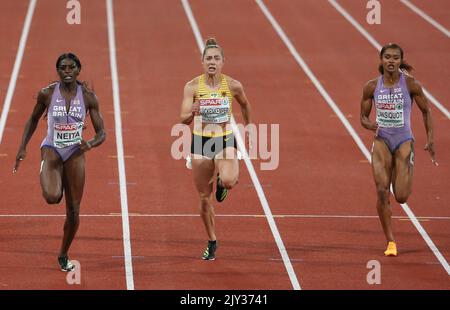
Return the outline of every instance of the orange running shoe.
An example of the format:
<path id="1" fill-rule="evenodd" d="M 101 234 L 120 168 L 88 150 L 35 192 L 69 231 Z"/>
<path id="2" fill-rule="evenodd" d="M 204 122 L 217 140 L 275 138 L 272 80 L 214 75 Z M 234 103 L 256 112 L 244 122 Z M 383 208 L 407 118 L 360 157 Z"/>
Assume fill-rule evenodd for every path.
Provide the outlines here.
<path id="1" fill-rule="evenodd" d="M 392 241 L 391 240 L 388 244 L 386 251 L 384 252 L 385 256 L 397 256 L 397 250 L 396 243 Z"/>

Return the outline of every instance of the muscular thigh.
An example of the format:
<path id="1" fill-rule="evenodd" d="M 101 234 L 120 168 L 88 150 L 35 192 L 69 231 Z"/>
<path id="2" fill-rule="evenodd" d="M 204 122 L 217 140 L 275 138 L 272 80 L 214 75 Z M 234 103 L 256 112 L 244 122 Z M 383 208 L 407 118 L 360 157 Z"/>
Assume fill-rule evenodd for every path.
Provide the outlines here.
<path id="1" fill-rule="evenodd" d="M 375 182 L 377 186 L 382 186 L 388 188 L 390 184 L 391 180 L 392 171 L 393 165 L 393 159 L 392 155 L 387 146 L 383 141 L 379 139 L 375 139 L 374 142 L 372 154 L 372 169 Z"/>
<path id="2" fill-rule="evenodd" d="M 85 158 L 84 154 L 76 154 L 70 158 L 64 163 L 63 170 L 63 174 L 64 188 L 66 193 L 66 197 L 69 201 L 80 202 L 82 197 L 85 181 Z"/>
<path id="3" fill-rule="evenodd" d="M 215 168 L 213 160 L 205 158 L 198 159 L 192 158 L 192 169 L 194 177 L 194 182 L 197 189 L 200 193 L 208 194 L 212 192 L 213 179 Z"/>
<path id="4" fill-rule="evenodd" d="M 62 188 L 62 183 L 63 163 L 60 157 L 53 148 L 43 147 L 41 150 L 41 161 L 40 180 L 42 189 L 47 193 L 52 194 L 62 194 L 61 190 Z"/>
<path id="5" fill-rule="evenodd" d="M 237 179 L 239 172 L 239 165 L 237 157 L 237 150 L 231 147 L 227 147 L 219 154 L 215 158 L 215 163 L 220 174 L 223 179 L 227 178 L 230 179 Z"/>
<path id="6" fill-rule="evenodd" d="M 413 160 L 414 160 L 412 152 L 413 152 L 413 143 L 412 141 L 408 141 L 401 144 L 401 145 L 396 151 L 394 155 L 395 159 L 395 166 L 397 175 L 400 171 L 409 171 L 410 167 L 412 170 L 413 164 Z"/>

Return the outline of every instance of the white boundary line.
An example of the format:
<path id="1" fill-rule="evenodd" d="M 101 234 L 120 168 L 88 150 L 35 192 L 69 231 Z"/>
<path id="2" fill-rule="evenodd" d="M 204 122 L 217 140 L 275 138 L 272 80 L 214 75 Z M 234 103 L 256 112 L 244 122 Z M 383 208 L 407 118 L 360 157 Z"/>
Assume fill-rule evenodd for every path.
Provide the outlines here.
<path id="1" fill-rule="evenodd" d="M 32 20 L 37 0 L 30 0 L 22 32 L 16 57 L 6 95 L 3 106 L 2 113 L 0 119 L 0 144 L 1 144 L 6 122 L 14 93 L 17 80 L 21 65 L 26 44 Z M 3 42 L 0 43 L 3 44 Z"/>
<path id="2" fill-rule="evenodd" d="M 345 118 L 337 105 L 329 95 L 304 61 L 295 48 L 278 23 L 264 4 L 262 0 L 255 0 L 268 20 L 269 20 L 275 30 L 281 39 L 285 44 L 299 65 L 312 82 L 322 96 L 328 104 L 336 113 L 338 117 L 358 145 L 369 162 L 371 162 L 371 157 L 369 152 L 356 133 L 353 128 L 348 122 L 346 118 Z M 449 275 L 450 275 L 450 267 L 448 263 L 437 248 L 429 236 L 419 222 L 414 214 L 406 203 L 405 204 L 401 204 L 401 206 L 436 257 Z"/>
<path id="3" fill-rule="evenodd" d="M 273 218 L 290 218 L 313 219 L 378 219 L 379 217 L 375 215 L 335 215 L 331 214 L 327 215 L 323 214 L 274 214 Z M 200 215 L 196 213 L 194 214 L 151 214 L 133 213 L 129 213 L 129 217 L 168 217 L 166 218 L 175 217 L 199 217 Z M 65 214 L 0 214 L 0 218 L 13 218 L 15 217 L 19 218 L 34 217 L 38 218 L 41 217 L 65 217 Z M 216 217 L 252 218 L 265 218 L 265 214 L 216 214 Z M 111 213 L 107 214 L 80 214 L 81 217 L 118 217 L 123 215 L 120 213 Z M 450 216 L 422 216 L 417 218 L 420 220 L 450 220 Z M 395 219 L 409 219 L 409 216 L 391 216 Z"/>
<path id="4" fill-rule="evenodd" d="M 125 268 L 127 290 L 134 290 L 134 285 L 131 248 L 128 207 L 125 166 L 122 133 L 120 98 L 116 53 L 116 49 L 114 25 L 114 16 L 112 0 L 106 0 L 107 17 L 108 25 L 108 36 L 112 83 L 114 107 L 115 127 L 119 176 L 120 190 L 122 221 Z"/>
<path id="5" fill-rule="evenodd" d="M 292 265 L 290 259 L 279 232 L 273 217 L 271 210 L 253 166 L 248 156 L 241 135 L 232 116 L 231 122 L 238 146 L 242 154 L 247 168 L 256 190 L 266 217 L 286 269 L 290 280 L 294 290 L 302 290 Z M 191 26 L 193 32 L 199 49 L 201 54 L 204 48 L 204 45 L 202 41 L 202 36 L 189 4 L 188 0 L 181 0 L 184 9 Z"/>
<path id="6" fill-rule="evenodd" d="M 328 0 L 329 3 L 343 16 L 376 48 L 378 52 L 381 50 L 382 46 L 362 27 L 347 11 L 334 0 Z M 450 119 L 450 114 L 449 110 L 444 107 L 430 92 L 426 90 L 426 88 L 422 86 L 424 93 L 428 98 L 446 117 Z"/>
<path id="7" fill-rule="evenodd" d="M 424 11 L 420 9 L 409 1 L 407 0 L 400 0 L 402 3 L 424 19 L 440 31 L 450 38 L 450 31 L 449 31 L 443 26 L 424 12 Z"/>

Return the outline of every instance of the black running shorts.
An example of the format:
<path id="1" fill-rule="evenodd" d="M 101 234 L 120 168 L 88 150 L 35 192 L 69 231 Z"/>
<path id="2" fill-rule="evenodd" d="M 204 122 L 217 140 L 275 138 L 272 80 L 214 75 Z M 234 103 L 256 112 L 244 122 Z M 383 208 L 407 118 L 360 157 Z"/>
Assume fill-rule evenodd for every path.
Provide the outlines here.
<path id="1" fill-rule="evenodd" d="M 232 147 L 237 149 L 237 146 L 234 134 L 230 132 L 230 134 L 222 136 L 216 137 L 211 137 L 203 136 L 195 134 L 192 135 L 191 148 L 191 153 L 207 157 L 207 158 L 214 159 L 214 157 L 226 147 Z"/>

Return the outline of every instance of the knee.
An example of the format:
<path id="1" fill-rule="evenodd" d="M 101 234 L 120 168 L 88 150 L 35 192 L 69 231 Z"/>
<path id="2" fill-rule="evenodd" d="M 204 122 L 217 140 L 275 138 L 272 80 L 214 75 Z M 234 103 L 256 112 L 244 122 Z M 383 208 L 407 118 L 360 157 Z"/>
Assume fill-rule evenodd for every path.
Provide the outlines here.
<path id="1" fill-rule="evenodd" d="M 224 177 L 226 178 L 221 179 L 221 183 L 223 187 L 229 190 L 233 188 L 237 183 L 237 178 L 228 178 Z"/>
<path id="2" fill-rule="evenodd" d="M 400 204 L 403 204 L 407 202 L 407 197 L 396 197 L 396 201 Z"/>
<path id="3" fill-rule="evenodd" d="M 199 195 L 200 201 L 200 205 L 202 209 L 203 210 L 210 205 L 210 199 L 211 193 L 200 192 Z"/>
<path id="4" fill-rule="evenodd" d="M 71 211 L 66 213 L 66 219 L 68 223 L 73 224 L 78 224 L 79 222 L 79 212 L 77 211 Z"/>
<path id="5" fill-rule="evenodd" d="M 73 208 L 75 209 L 68 210 L 66 213 L 66 218 L 69 223 L 75 224 L 79 222 L 79 208 Z"/>
<path id="6" fill-rule="evenodd" d="M 62 200 L 62 196 L 63 196 L 61 192 L 50 193 L 48 192 L 44 192 L 43 195 L 45 199 L 48 204 L 57 204 Z"/>
<path id="7" fill-rule="evenodd" d="M 377 194 L 378 200 L 382 202 L 386 202 L 388 200 L 389 194 L 389 188 L 388 188 L 384 186 L 377 186 L 376 191 L 377 189 Z"/>
<path id="8" fill-rule="evenodd" d="M 400 193 L 397 193 L 394 195 L 397 202 L 401 204 L 402 204 L 406 203 L 409 196 L 409 194 L 404 192 Z"/>

